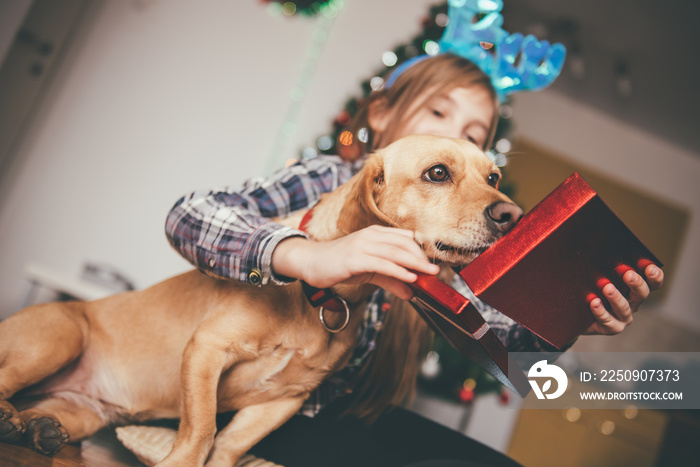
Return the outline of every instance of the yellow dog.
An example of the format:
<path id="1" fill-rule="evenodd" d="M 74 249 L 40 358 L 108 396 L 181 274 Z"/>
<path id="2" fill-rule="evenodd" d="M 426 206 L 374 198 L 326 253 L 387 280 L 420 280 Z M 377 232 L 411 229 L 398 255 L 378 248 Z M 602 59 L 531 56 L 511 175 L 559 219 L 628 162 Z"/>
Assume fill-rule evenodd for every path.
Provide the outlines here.
<path id="1" fill-rule="evenodd" d="M 299 282 L 286 286 L 269 285 L 257 287 L 231 281 L 217 280 L 192 270 L 142 291 L 130 292 L 87 303 L 51 303 L 26 308 L 0 324 L 0 441 L 22 442 L 45 454 L 56 453 L 66 442 L 81 440 L 107 425 L 169 417 L 182 418 L 176 443 L 161 466 L 231 465 L 251 447 L 298 412 L 305 399 L 326 377 L 345 366 L 355 345 L 363 314 L 359 309 L 376 287 L 366 284 L 336 286 L 333 291 L 349 304 L 349 321 L 344 331 L 330 334 L 319 318 L 319 311 L 306 300 Z M 476 146 L 465 141 L 427 136 L 411 136 L 400 140 L 369 157 L 362 170 L 347 183 L 321 199 L 306 230 L 315 241 L 328 241 L 370 226 L 389 226 L 415 231 L 415 239 L 431 260 L 449 265 L 467 264 L 514 224 L 523 212 L 497 189 L 500 171 Z M 224 411 L 237 411 L 229 425 L 216 435 L 215 415 Z M 279 221 L 297 227 L 299 215 Z"/>

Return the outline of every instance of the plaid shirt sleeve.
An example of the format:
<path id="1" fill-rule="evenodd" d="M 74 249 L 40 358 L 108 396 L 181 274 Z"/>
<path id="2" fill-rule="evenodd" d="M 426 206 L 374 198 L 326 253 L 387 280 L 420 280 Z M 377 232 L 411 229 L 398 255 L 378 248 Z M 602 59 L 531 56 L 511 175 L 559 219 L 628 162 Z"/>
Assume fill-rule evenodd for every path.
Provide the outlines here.
<path id="1" fill-rule="evenodd" d="M 330 192 L 351 178 L 361 164 L 350 164 L 335 156 L 320 156 L 307 161 L 301 161 L 277 172 L 269 178 L 250 179 L 241 189 L 224 188 L 208 191 L 197 191 L 187 195 L 178 200 L 168 215 L 165 228 L 167 237 L 173 247 L 186 259 L 206 274 L 223 279 L 232 279 L 257 285 L 264 285 L 270 281 L 280 284 L 289 283 L 291 279 L 273 275 L 271 268 L 272 251 L 281 240 L 294 236 L 307 236 L 304 232 L 269 221 L 274 217 L 286 217 L 295 211 L 313 206 L 323 193 Z"/>

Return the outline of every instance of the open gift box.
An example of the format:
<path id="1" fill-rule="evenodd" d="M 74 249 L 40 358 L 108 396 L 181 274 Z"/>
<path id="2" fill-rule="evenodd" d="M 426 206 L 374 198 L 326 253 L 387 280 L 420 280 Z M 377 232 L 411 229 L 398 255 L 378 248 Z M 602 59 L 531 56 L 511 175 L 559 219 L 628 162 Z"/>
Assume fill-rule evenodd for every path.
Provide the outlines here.
<path id="1" fill-rule="evenodd" d="M 528 329 L 559 350 L 572 341 L 595 321 L 588 304 L 608 282 L 612 282 L 623 294 L 629 291 L 621 276 L 631 268 L 642 275 L 646 266 L 652 263 L 663 266 L 658 260 L 617 217 L 579 174 L 574 173 L 519 221 L 515 227 L 458 273 L 477 297 Z M 531 388 L 522 370 L 508 367 L 508 351 L 468 299 L 433 276 L 420 275 L 412 287 L 416 296 L 412 301 L 418 311 L 437 333 L 511 389 L 525 396 Z"/>

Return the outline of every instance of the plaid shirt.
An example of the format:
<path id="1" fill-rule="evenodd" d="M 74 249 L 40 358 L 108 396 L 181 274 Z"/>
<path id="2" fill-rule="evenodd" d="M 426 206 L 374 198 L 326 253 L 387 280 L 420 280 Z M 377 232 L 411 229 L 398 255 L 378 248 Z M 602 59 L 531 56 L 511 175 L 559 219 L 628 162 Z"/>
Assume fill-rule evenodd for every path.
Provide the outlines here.
<path id="1" fill-rule="evenodd" d="M 314 206 L 323 193 L 329 192 L 346 182 L 359 171 L 364 161 L 349 163 L 337 156 L 320 156 L 311 160 L 301 161 L 266 178 L 251 179 L 240 189 L 222 188 L 209 191 L 196 191 L 178 200 L 167 217 L 166 234 L 173 247 L 202 272 L 213 277 L 236 280 L 258 286 L 271 282 L 283 285 L 294 280 L 275 275 L 271 269 L 271 254 L 281 240 L 293 236 L 307 237 L 306 233 L 269 221 L 273 217 L 285 217 L 295 211 Z M 306 403 L 302 413 L 312 416 L 335 398 L 352 391 L 351 381 L 364 362 L 366 355 L 373 350 L 390 295 L 379 289 L 369 300 L 355 353 L 346 368 L 332 376 L 319 387 Z M 511 319 L 475 298 L 464 282 L 456 276 L 451 286 L 471 299 L 497 336 L 511 352 L 549 351 L 554 349 Z"/>

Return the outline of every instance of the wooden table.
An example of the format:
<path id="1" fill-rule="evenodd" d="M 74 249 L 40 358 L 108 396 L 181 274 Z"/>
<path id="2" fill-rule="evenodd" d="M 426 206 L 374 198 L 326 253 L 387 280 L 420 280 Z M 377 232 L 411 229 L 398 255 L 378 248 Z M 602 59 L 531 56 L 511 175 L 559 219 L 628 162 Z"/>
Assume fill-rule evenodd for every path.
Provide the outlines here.
<path id="1" fill-rule="evenodd" d="M 0 443 L 0 464 L 4 467 L 75 467 L 79 466 L 94 467 L 144 467 L 142 463 L 117 440 L 114 428 L 102 430 L 90 438 L 81 443 L 68 445 L 53 457 L 43 456 L 28 448 L 20 446 Z"/>

